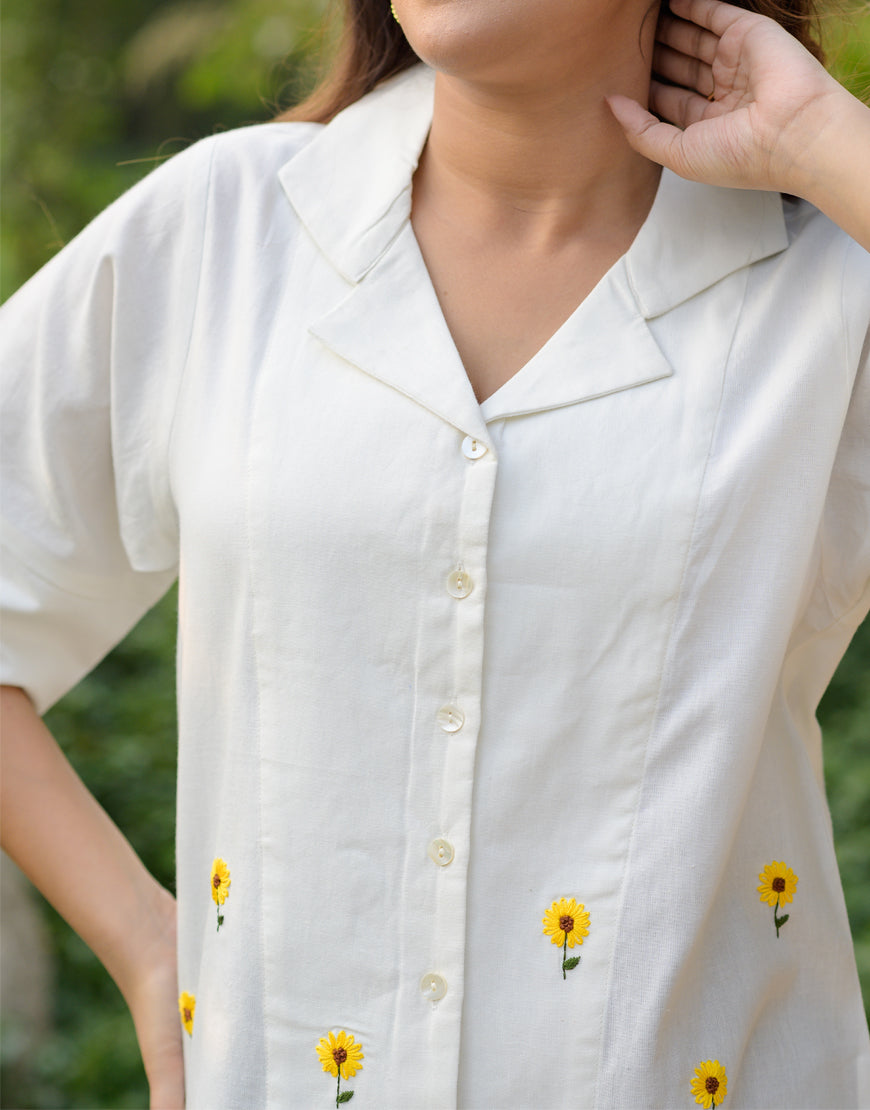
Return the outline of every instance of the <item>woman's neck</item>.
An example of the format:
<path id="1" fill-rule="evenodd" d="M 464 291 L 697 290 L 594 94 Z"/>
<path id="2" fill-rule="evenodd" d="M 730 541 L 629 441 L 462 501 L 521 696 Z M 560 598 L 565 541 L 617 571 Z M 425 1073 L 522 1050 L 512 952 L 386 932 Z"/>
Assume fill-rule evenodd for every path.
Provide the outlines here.
<path id="1" fill-rule="evenodd" d="M 438 74 L 432 127 L 415 180 L 415 193 L 438 198 L 439 207 L 466 215 L 484 234 L 494 233 L 533 241 L 542 247 L 548 242 L 606 227 L 621 229 L 627 224 L 639 226 L 652 204 L 660 169 L 632 150 L 604 101 L 604 90 L 593 88 L 585 98 L 561 102 L 551 94 L 549 103 L 499 103 Z M 629 96 L 644 96 L 638 88 L 627 90 Z"/>
<path id="2" fill-rule="evenodd" d="M 477 62 L 458 57 L 458 48 L 437 73 L 432 127 L 415 179 L 415 200 L 436 201 L 441 211 L 461 214 L 484 233 L 512 236 L 539 246 L 596 229 L 610 228 L 622 235 L 630 225 L 635 232 L 652 204 L 660 169 L 632 150 L 603 98 L 610 93 L 622 93 L 647 103 L 655 19 L 642 17 L 648 5 L 627 2 L 611 6 L 610 35 L 599 26 L 587 27 L 589 34 L 560 52 L 552 42 L 539 58 L 532 47 L 520 60 Z"/>

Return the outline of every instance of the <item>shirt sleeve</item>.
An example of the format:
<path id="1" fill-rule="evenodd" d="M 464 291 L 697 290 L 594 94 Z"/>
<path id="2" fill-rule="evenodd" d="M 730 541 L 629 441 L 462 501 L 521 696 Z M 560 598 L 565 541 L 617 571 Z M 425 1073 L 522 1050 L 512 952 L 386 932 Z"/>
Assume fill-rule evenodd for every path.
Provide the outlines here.
<path id="1" fill-rule="evenodd" d="M 169 587 L 177 574 L 178 529 L 167 467 L 173 415 L 194 317 L 207 211 L 208 184 L 214 140 L 205 140 L 165 163 L 103 212 L 4 305 L 0 317 L 0 364 L 2 368 L 2 534 L 0 681 L 24 688 L 41 714 L 92 668 Z"/>

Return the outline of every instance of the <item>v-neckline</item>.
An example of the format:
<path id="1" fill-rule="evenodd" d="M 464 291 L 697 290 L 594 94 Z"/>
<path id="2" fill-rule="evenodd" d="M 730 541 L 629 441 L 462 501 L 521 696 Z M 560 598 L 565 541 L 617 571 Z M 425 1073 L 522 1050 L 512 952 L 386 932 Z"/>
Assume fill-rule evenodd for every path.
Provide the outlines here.
<path id="1" fill-rule="evenodd" d="M 574 335 L 582 325 L 586 314 L 595 311 L 595 304 L 604 297 L 618 275 L 624 273 L 626 260 L 643 227 L 649 219 L 655 205 L 655 197 L 651 209 L 627 250 L 612 263 L 569 315 L 551 334 L 526 362 L 490 394 L 482 400 L 478 400 L 472 383 L 445 317 L 423 254 L 409 217 L 407 230 L 410 234 L 417 263 L 428 286 L 429 299 L 437 308 L 444 331 L 453 349 L 457 366 L 461 369 L 466 384 L 479 409 L 484 422 L 500 418 L 505 408 L 511 409 L 510 399 L 522 392 L 529 392 L 524 388 L 532 377 L 540 378 L 544 374 L 551 355 L 555 350 L 569 346 Z"/>
<path id="2" fill-rule="evenodd" d="M 517 391 L 516 380 L 528 378 L 531 372 L 538 369 L 539 364 L 546 361 L 553 348 L 559 346 L 568 333 L 574 331 L 579 320 L 584 314 L 584 306 L 601 296 L 601 291 L 610 284 L 617 273 L 624 271 L 626 262 L 635 245 L 652 218 L 662 191 L 663 172 L 659 177 L 649 210 L 625 251 L 608 267 L 573 310 L 524 363 L 492 392 L 482 400 L 478 400 L 474 387 L 445 316 L 409 213 L 407 222 L 417 259 L 428 284 L 431 297 L 438 309 L 444 328 L 456 355 L 456 359 L 485 421 L 496 418 L 488 414 L 501 408 L 500 402 L 505 394 L 509 397 Z"/>

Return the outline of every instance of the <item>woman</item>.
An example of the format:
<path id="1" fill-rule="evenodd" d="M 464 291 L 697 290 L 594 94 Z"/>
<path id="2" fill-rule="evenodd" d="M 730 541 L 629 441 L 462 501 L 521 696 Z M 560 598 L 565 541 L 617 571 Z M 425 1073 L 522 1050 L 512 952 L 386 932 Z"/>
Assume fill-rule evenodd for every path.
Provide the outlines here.
<path id="1" fill-rule="evenodd" d="M 105 961 L 133 1010 L 155 1106 L 192 1106 L 476 1107 L 855 1106 L 867 1103 L 870 1054 L 822 786 L 815 704 L 868 604 L 867 334 L 870 323 L 870 117 L 776 21 L 712 0 L 674 0 L 658 26 L 647 0 L 396 0 L 394 9 L 360 0 L 355 76 L 300 113 L 329 123 L 278 123 L 215 137 L 178 156 L 112 206 L 10 303 L 9 516 L 4 845 Z M 61 758 L 35 715 L 75 682 L 170 584 L 180 574 L 178 977 L 173 899 L 153 882 Z M 780 18 L 806 40 L 806 5 L 794 0 Z"/>

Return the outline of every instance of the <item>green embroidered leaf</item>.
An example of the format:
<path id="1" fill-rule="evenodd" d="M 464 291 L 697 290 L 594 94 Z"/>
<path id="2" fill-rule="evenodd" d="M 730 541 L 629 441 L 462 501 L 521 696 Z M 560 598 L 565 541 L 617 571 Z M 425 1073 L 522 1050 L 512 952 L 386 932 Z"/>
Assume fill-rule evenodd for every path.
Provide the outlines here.
<path id="1" fill-rule="evenodd" d="M 775 919 L 775 924 L 777 928 L 782 927 L 789 919 L 789 914 L 784 915 Z"/>
<path id="2" fill-rule="evenodd" d="M 564 961 L 562 965 L 563 970 L 570 970 L 576 967 L 580 962 L 581 957 L 573 957 Z"/>
<path id="3" fill-rule="evenodd" d="M 344 1103 L 349 1101 L 353 1097 L 354 1091 L 345 1091 L 338 1096 L 337 1103 Z"/>

